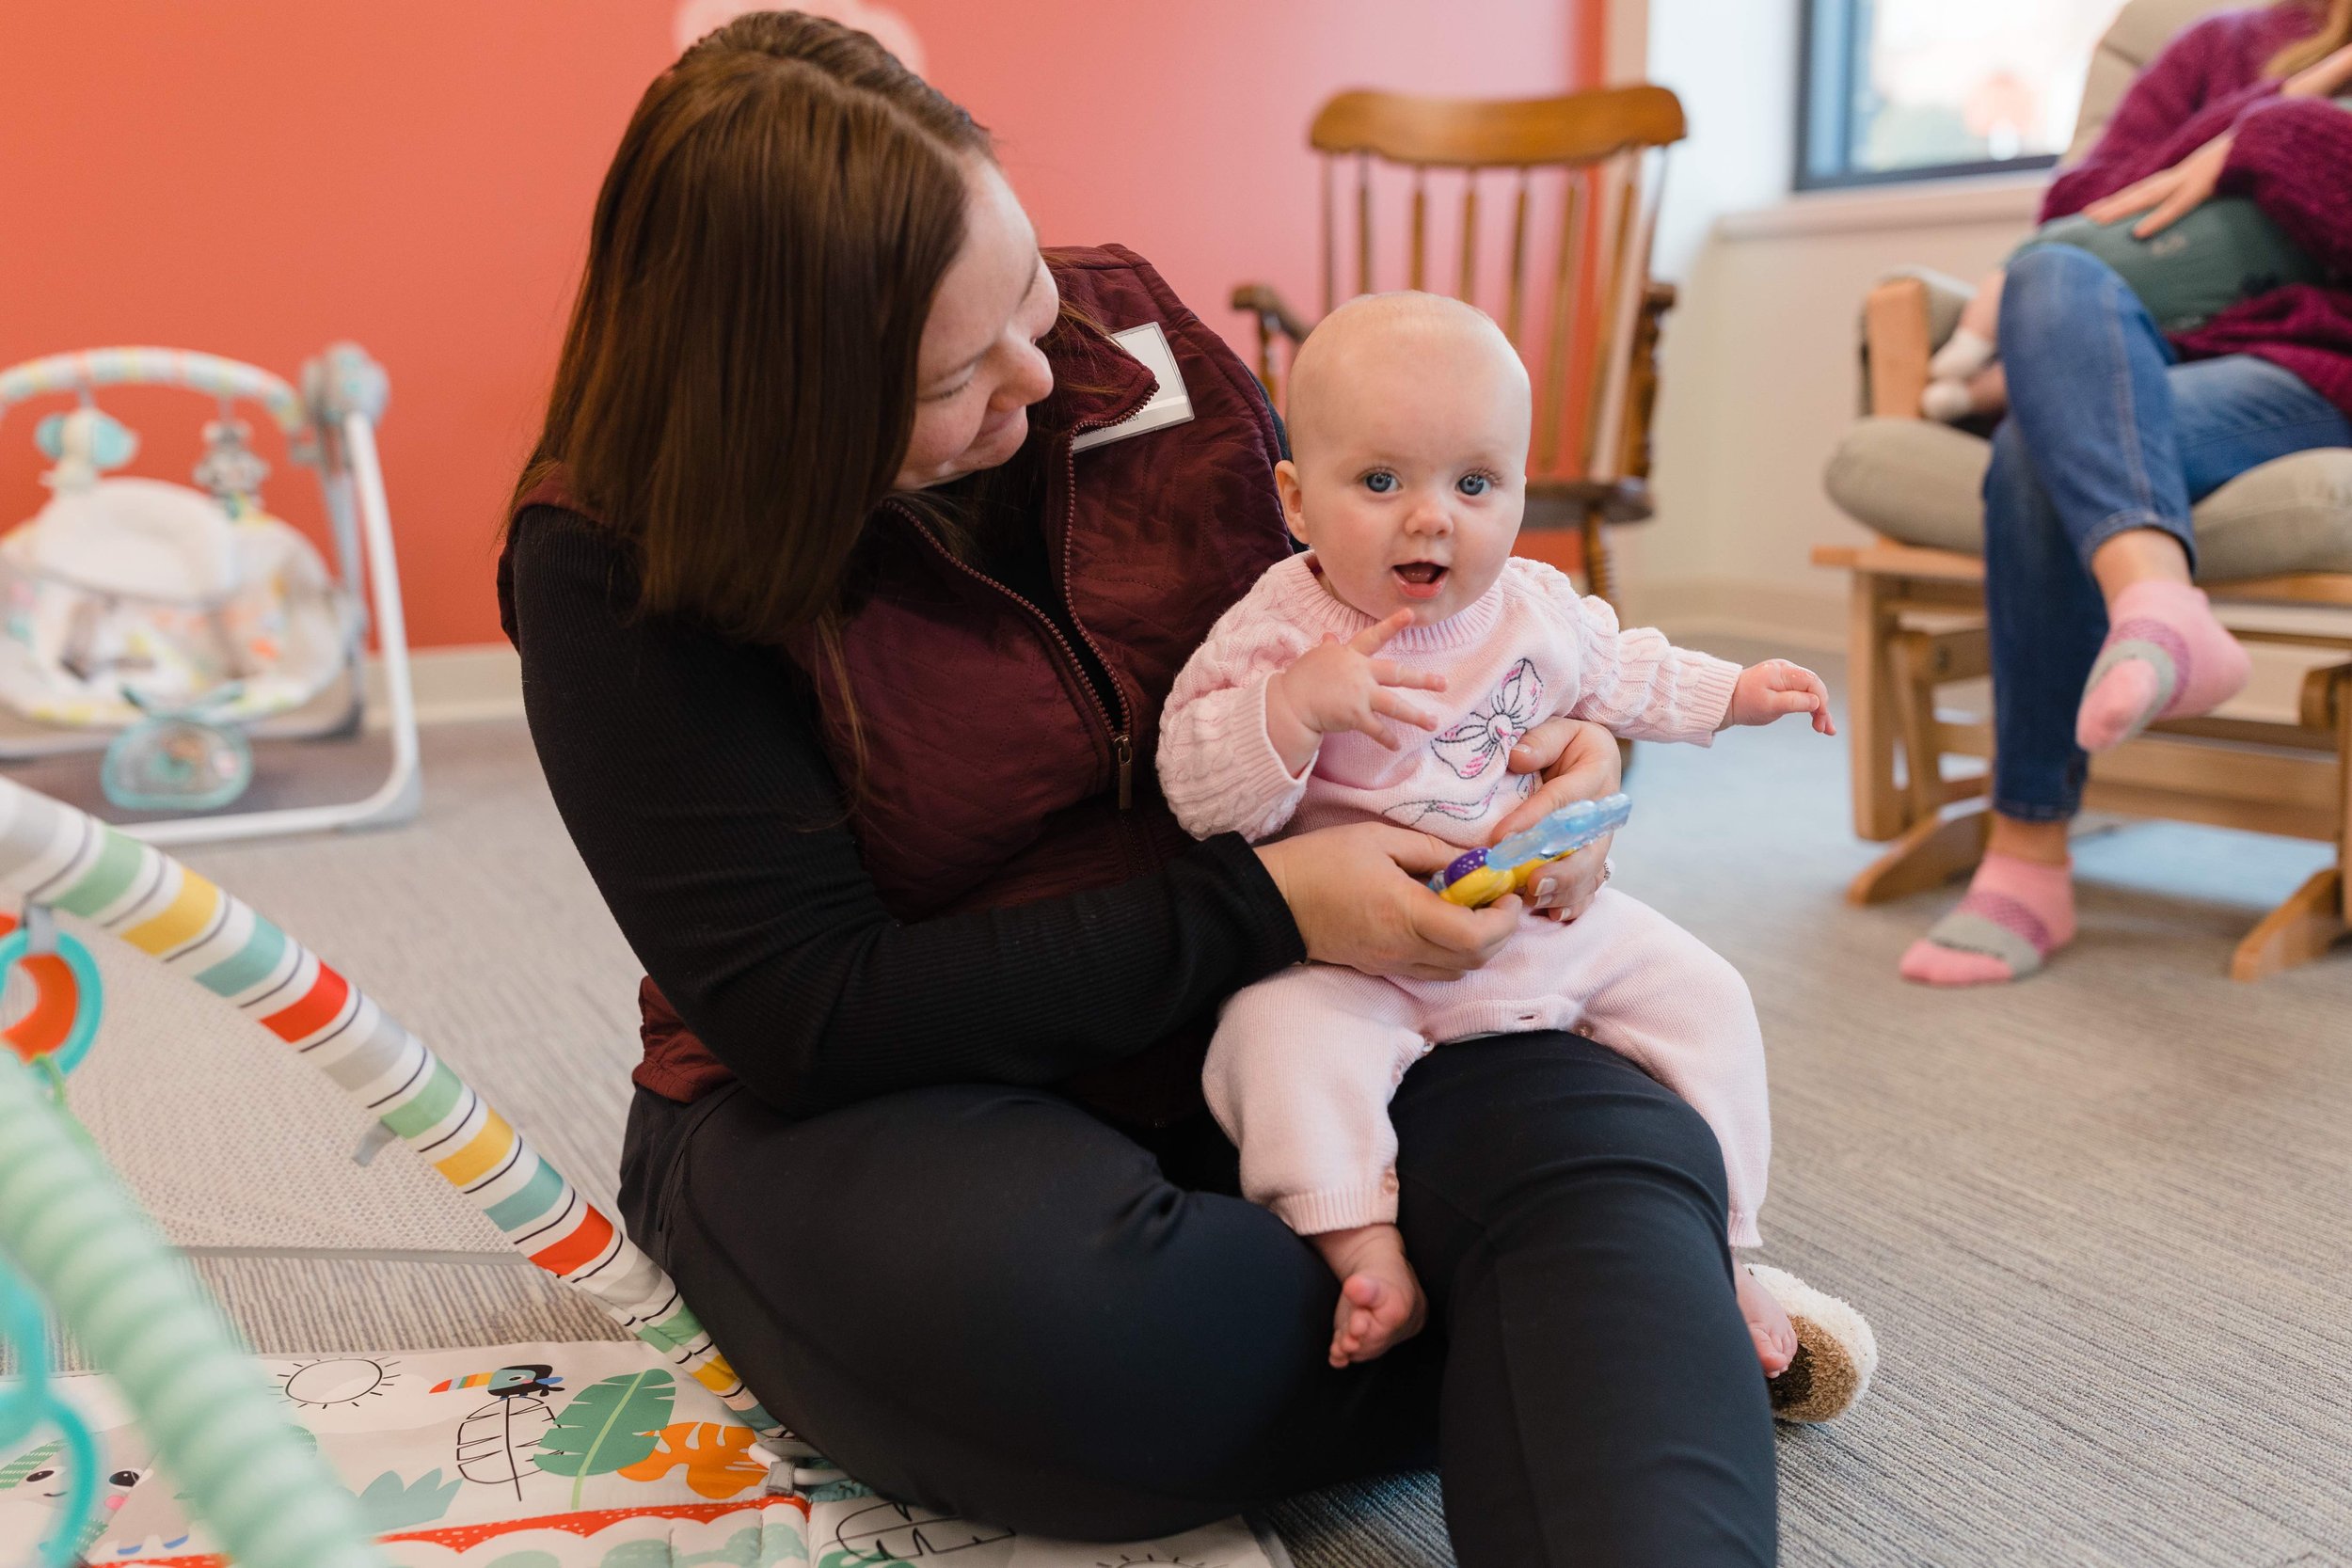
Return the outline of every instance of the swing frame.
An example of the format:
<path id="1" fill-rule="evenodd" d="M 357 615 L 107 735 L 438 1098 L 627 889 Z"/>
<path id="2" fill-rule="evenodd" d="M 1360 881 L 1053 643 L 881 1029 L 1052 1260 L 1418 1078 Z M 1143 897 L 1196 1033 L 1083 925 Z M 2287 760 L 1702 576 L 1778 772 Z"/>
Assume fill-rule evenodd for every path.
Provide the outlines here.
<path id="1" fill-rule="evenodd" d="M 373 629 L 383 671 L 390 755 L 386 773 L 366 794 L 347 801 L 155 817 L 119 824 L 120 832 L 160 846 L 396 825 L 413 819 L 422 803 L 418 729 L 397 559 L 374 433 L 384 406 L 384 372 L 358 345 L 339 342 L 305 364 L 300 390 L 263 368 L 196 351 L 143 346 L 93 349 L 46 356 L 0 372 L 0 420 L 15 404 L 43 395 L 65 394 L 88 400 L 103 388 L 132 385 L 174 386 L 217 398 L 225 406 L 244 400 L 260 404 L 285 436 L 295 462 L 313 469 L 321 489 L 336 559 L 333 591 L 356 612 L 341 674 L 344 701 L 324 720 L 287 715 L 241 727 L 256 739 L 323 739 L 358 736 L 366 718 L 366 643 Z M 102 750 L 118 731 L 61 731 L 0 740 L 0 764 Z"/>

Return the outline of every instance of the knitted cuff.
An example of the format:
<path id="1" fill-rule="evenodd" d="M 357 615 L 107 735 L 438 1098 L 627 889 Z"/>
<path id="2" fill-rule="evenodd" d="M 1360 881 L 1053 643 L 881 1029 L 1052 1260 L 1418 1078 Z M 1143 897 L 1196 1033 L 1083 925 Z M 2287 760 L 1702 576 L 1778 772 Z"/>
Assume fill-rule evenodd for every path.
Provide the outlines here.
<path id="1" fill-rule="evenodd" d="M 1708 747 L 1723 726 L 1742 666 L 1706 654 L 1677 649 L 1680 681 L 1677 708 L 1687 733 L 1672 737 Z"/>
<path id="2" fill-rule="evenodd" d="M 1265 1205 L 1293 1230 L 1303 1236 L 1377 1224 L 1394 1224 L 1398 1212 L 1396 1178 L 1391 1170 L 1371 1180 L 1268 1198 Z"/>

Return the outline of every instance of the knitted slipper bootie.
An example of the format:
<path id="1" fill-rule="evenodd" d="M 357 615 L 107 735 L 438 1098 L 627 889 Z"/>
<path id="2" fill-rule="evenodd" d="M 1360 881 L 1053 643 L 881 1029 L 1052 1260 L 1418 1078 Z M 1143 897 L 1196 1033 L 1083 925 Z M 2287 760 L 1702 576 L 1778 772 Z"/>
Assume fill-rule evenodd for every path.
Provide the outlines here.
<path id="1" fill-rule="evenodd" d="M 1851 1304 L 1811 1287 L 1787 1272 L 1764 1264 L 1749 1264 L 1747 1269 L 1788 1314 L 1800 1344 L 1791 1365 L 1768 1384 L 1774 1418 L 1794 1422 L 1821 1424 L 1843 1416 L 1862 1400 L 1877 1366 L 1875 1337 L 1866 1319 Z"/>

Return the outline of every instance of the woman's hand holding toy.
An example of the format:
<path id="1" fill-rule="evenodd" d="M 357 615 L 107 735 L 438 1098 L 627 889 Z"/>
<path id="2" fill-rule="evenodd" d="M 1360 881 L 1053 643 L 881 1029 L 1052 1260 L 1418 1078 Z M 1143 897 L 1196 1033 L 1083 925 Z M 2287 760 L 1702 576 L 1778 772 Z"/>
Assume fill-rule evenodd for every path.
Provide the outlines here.
<path id="1" fill-rule="evenodd" d="M 1442 675 L 1413 671 L 1375 656 L 1391 639 L 1412 624 L 1413 611 L 1403 609 L 1343 642 L 1330 637 L 1269 679 L 1266 693 L 1267 726 L 1277 752 L 1293 774 L 1311 765 L 1323 736 L 1352 731 L 1361 733 L 1393 752 L 1403 744 L 1387 721 L 1392 720 L 1434 731 L 1437 717 L 1396 693 L 1401 689 L 1444 690 Z"/>
<path id="2" fill-rule="evenodd" d="M 2280 88 L 2280 97 L 2335 97 L 2341 89 L 2352 84 L 2352 43 L 2335 50 L 2322 59 L 2289 77 Z"/>
<path id="3" fill-rule="evenodd" d="M 2150 176 L 2084 208 L 2085 214 L 2100 224 L 2110 224 L 2146 209 L 2148 214 L 2133 227 L 2132 235 L 2144 240 L 2159 232 L 2213 196 L 2233 147 L 2233 133 L 2226 132 L 2210 140 L 2172 166 Z M 2279 91 L 2281 97 L 2332 97 L 2352 81 L 2352 46 L 2345 46 L 2288 79 Z"/>
<path id="4" fill-rule="evenodd" d="M 1787 660 L 1771 659 L 1741 671 L 1720 727 L 1766 725 L 1790 713 L 1809 713 L 1815 732 L 1827 736 L 1836 735 L 1825 685 L 1817 673 Z"/>
<path id="5" fill-rule="evenodd" d="M 1458 847 L 1422 832 L 1384 823 L 1369 822 L 1319 830 L 1255 847 L 1290 909 L 1311 959 L 1349 967 L 1369 974 L 1445 981 L 1481 968 L 1516 931 L 1523 900 L 1511 895 L 1477 911 L 1448 903 L 1424 886 L 1422 879 L 1440 871 L 1459 855 Z"/>
<path id="6" fill-rule="evenodd" d="M 1630 798 L 1620 792 L 1598 800 L 1580 801 L 1487 847 L 1468 849 L 1427 884 L 1448 901 L 1474 910 L 1517 893 L 1566 860 L 1600 841 L 1610 838 L 1630 813 Z"/>
<path id="7" fill-rule="evenodd" d="M 2154 235 L 2214 195 L 2231 149 L 2233 134 L 2224 132 L 2168 169 L 2150 176 L 2084 208 L 2084 214 L 2099 224 L 2111 224 L 2137 212 L 2153 209 L 2130 230 L 2135 237 L 2143 240 Z"/>
<path id="8" fill-rule="evenodd" d="M 1622 782 L 1623 756 L 1616 737 L 1605 728 L 1590 721 L 1561 717 L 1545 721 L 1527 733 L 1510 753 L 1507 766 L 1513 773 L 1541 772 L 1545 782 L 1504 816 L 1488 841 L 1491 845 L 1571 804 L 1617 793 Z M 1563 924 L 1582 916 L 1606 879 L 1611 839 L 1603 837 L 1583 852 L 1544 869 L 1526 889 L 1530 909 Z"/>

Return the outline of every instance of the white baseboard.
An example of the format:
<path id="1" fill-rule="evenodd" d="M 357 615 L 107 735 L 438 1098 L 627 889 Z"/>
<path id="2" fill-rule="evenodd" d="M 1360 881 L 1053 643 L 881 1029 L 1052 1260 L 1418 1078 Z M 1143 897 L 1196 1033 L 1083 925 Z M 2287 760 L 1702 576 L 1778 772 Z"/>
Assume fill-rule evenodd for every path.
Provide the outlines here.
<path id="1" fill-rule="evenodd" d="M 521 718 L 523 711 L 518 656 L 510 644 L 499 642 L 457 645 L 413 650 L 409 659 L 411 685 L 420 724 Z M 367 669 L 369 726 L 381 728 L 389 713 L 380 657 L 371 656 Z"/>
<path id="2" fill-rule="evenodd" d="M 1708 638 L 1735 638 L 1762 642 L 1793 652 L 1841 653 L 1845 651 L 1847 605 L 1844 594 L 1752 584 L 1729 579 L 1684 579 L 1632 584 L 1627 595 L 1629 620 L 1662 626 L 1681 643 L 1704 648 Z M 2246 691 L 2219 711 L 2232 717 L 2290 722 L 2297 715 L 2302 679 L 2311 668 L 2343 660 L 2342 653 L 2268 643 L 2248 643 L 2253 672 Z M 2224 619 L 2296 628 L 2318 626 L 2313 613 L 2230 606 Z M 2343 633 L 2346 624 L 2335 621 L 2327 629 Z"/>
<path id="3" fill-rule="evenodd" d="M 518 656 L 510 645 L 501 642 L 413 650 L 410 658 L 411 685 L 420 724 L 522 718 L 523 712 Z M 389 713 L 380 658 L 371 655 L 365 669 L 367 687 L 366 723 L 371 730 L 386 728 Z M 61 732 L 0 710 L 0 738 L 13 742 L 56 736 Z"/>

